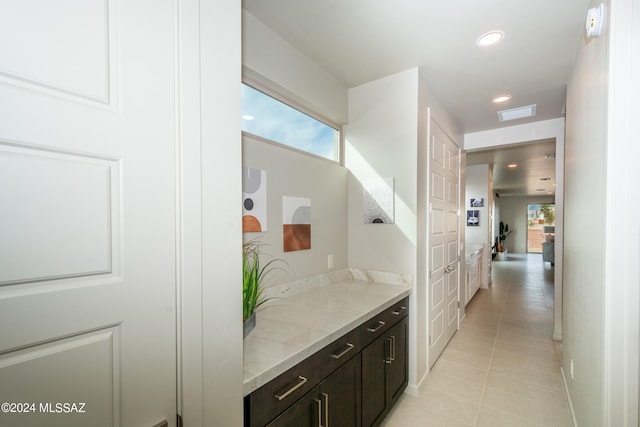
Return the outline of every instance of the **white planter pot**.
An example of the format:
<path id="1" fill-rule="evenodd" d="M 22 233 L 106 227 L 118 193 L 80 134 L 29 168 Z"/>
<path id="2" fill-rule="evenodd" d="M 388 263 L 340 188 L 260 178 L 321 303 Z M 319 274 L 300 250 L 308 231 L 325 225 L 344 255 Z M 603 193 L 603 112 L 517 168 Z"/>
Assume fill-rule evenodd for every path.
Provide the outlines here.
<path id="1" fill-rule="evenodd" d="M 498 252 L 496 258 L 497 261 L 506 261 L 507 259 L 507 252 L 506 250 L 503 252 Z"/>

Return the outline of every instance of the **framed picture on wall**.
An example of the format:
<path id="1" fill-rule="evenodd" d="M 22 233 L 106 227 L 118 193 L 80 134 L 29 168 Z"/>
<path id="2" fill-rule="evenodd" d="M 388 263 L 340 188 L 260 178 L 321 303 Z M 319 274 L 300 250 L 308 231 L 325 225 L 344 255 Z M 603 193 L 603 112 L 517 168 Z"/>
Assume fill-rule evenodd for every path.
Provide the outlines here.
<path id="1" fill-rule="evenodd" d="M 467 226 L 479 226 L 480 220 L 479 222 L 480 211 L 478 210 L 468 210 L 467 213 Z"/>
<path id="2" fill-rule="evenodd" d="M 470 207 L 483 207 L 484 205 L 484 199 L 482 198 L 471 198 L 470 201 Z"/>

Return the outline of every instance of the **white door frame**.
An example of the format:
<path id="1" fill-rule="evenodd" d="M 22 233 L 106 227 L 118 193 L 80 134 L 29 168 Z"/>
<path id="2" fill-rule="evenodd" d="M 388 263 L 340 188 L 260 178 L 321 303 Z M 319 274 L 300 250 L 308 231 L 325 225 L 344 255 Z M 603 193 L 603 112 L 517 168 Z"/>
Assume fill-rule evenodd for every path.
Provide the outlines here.
<path id="1" fill-rule="evenodd" d="M 243 353 L 241 299 L 241 167 L 240 94 L 241 72 L 241 3 L 212 0 L 177 0 L 179 41 L 176 47 L 179 58 L 179 94 L 177 104 L 179 118 L 178 139 L 179 149 L 178 252 L 178 371 L 178 410 L 186 426 L 243 425 Z"/>

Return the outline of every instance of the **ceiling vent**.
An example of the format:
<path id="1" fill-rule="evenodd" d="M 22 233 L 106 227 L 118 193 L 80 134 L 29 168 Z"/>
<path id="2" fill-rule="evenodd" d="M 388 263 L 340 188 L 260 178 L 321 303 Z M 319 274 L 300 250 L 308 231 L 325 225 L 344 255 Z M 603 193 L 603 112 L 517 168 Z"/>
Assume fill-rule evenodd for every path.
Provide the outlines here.
<path id="1" fill-rule="evenodd" d="M 531 117 L 535 116 L 536 112 L 536 104 L 531 105 L 507 110 L 498 111 L 498 114 L 500 122 L 524 118 Z"/>

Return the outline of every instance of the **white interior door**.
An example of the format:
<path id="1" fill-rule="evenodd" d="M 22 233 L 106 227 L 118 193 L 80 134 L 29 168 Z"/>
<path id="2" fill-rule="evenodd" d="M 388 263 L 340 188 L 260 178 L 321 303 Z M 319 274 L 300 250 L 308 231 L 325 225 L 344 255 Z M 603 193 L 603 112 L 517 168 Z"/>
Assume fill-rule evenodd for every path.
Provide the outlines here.
<path id="1" fill-rule="evenodd" d="M 435 121 L 430 120 L 430 143 L 429 234 L 429 275 L 428 290 L 429 352 L 428 350 L 429 368 L 433 365 L 458 327 L 459 289 L 460 278 L 458 229 L 459 225 L 459 164 L 460 150 L 454 142 L 440 127 Z"/>
<path id="2" fill-rule="evenodd" d="M 65 0 L 59 3 L 46 0 L 0 1 L 0 402 L 7 402 L 0 413 L 0 426 L 153 426 L 167 420 L 170 427 L 176 424 L 176 334 L 174 72 L 174 3 L 169 0 Z"/>

